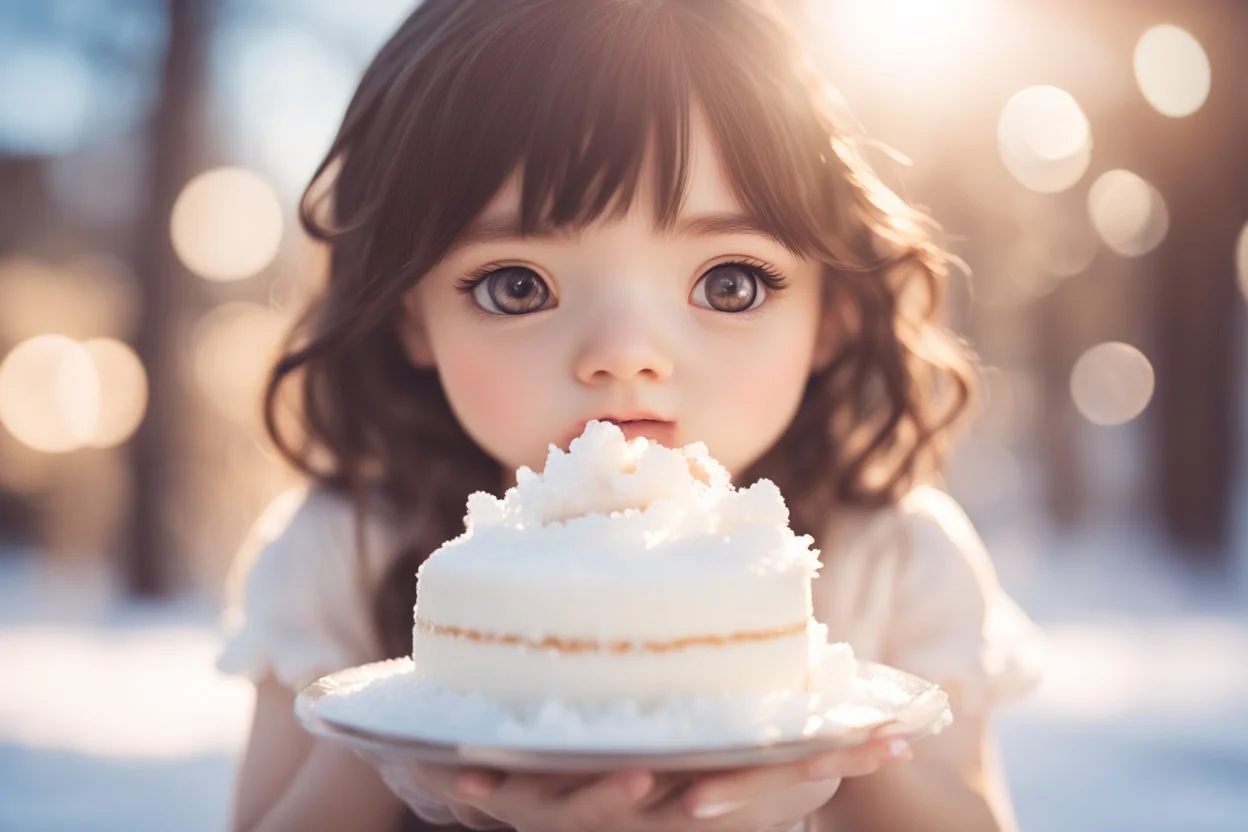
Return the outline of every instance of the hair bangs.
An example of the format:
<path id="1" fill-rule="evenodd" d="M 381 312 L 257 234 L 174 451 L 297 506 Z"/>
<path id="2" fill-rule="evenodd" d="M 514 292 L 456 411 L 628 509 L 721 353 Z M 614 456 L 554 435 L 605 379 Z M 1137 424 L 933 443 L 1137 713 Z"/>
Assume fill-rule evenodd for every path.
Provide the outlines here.
<path id="1" fill-rule="evenodd" d="M 835 132 L 823 88 L 814 69 L 777 47 L 786 43 L 783 21 L 756 5 L 702 1 L 622 0 L 542 21 L 545 38 L 558 34 L 547 61 L 524 86 L 533 94 L 522 125 L 526 140 L 516 164 L 522 173 L 520 230 L 586 225 L 604 216 L 619 217 L 631 208 L 643 184 L 649 187 L 652 215 L 658 228 L 674 227 L 689 185 L 691 123 L 700 117 L 722 162 L 722 170 L 743 211 L 777 240 L 797 254 L 835 264 L 854 264 L 849 225 L 836 209 L 846 197 L 838 187 L 838 159 L 831 142 Z M 794 89 L 794 74 L 808 82 Z M 759 28 L 774 30 L 758 39 Z"/>
<path id="2" fill-rule="evenodd" d="M 517 126 L 525 141 L 515 165 L 521 174 L 520 227 L 525 234 L 542 228 L 583 227 L 603 217 L 617 218 L 628 212 L 643 193 L 650 196 L 652 216 L 661 228 L 674 225 L 688 186 L 690 121 L 693 103 L 677 41 L 662 7 L 623 4 L 599 6 L 596 14 L 560 15 L 556 40 L 541 66 L 524 69 L 546 76 L 536 83 L 528 77 L 520 85 L 531 93 L 523 123 Z"/>
<path id="3" fill-rule="evenodd" d="M 385 192 L 372 211 L 377 231 L 404 235 L 417 249 L 408 262 L 429 264 L 450 248 L 513 176 L 520 176 L 519 232 L 529 233 L 552 228 L 583 227 L 602 217 L 617 217 L 627 212 L 642 193 L 648 194 L 656 223 L 674 225 L 688 185 L 690 120 L 693 102 L 670 11 L 662 3 L 604 3 L 567 8 L 565 2 L 499 4 L 499 15 L 475 19 L 469 46 L 444 55 L 431 48 L 421 57 L 429 66 L 414 66 L 405 75 L 412 86 L 392 92 L 409 106 L 390 108 L 402 121 L 391 126 L 389 147 L 356 148 L 357 157 L 403 159 L 395 168 L 378 171 L 374 192 Z"/>
<path id="4" fill-rule="evenodd" d="M 528 6 L 529 14 L 512 25 L 495 27 L 495 41 L 478 53 L 492 79 L 470 85 L 478 107 L 466 129 L 477 132 L 466 143 L 481 152 L 464 154 L 464 135 L 442 149 L 448 158 L 506 159 L 503 169 L 495 164 L 487 188 L 492 197 L 514 173 L 520 173 L 520 231 L 525 234 L 548 228 L 582 227 L 604 217 L 627 214 L 640 194 L 647 193 L 656 226 L 669 229 L 675 225 L 689 185 L 691 122 L 701 117 L 722 162 L 722 169 L 743 210 L 766 231 L 796 253 L 834 263 L 853 259 L 836 238 L 840 221 L 829 208 L 841 200 L 830 168 L 832 126 L 804 90 L 793 90 L 793 55 L 741 49 L 761 27 L 777 28 L 778 20 L 747 3 L 624 1 L 581 5 L 573 15 L 559 2 Z M 497 54 L 525 55 L 497 73 Z M 774 35 L 764 42 L 786 43 Z"/>
<path id="5" fill-rule="evenodd" d="M 793 252 L 835 263 L 852 260 L 835 239 L 837 219 L 824 209 L 841 198 L 825 162 L 833 156 L 830 129 L 783 73 L 794 58 L 758 47 L 757 27 L 776 27 L 775 19 L 747 4 L 645 0 L 577 4 L 574 14 L 565 1 L 498 4 L 495 16 L 457 21 L 455 11 L 474 4 L 429 4 L 447 15 L 440 27 L 448 37 L 460 26 L 468 46 L 447 54 L 432 44 L 372 104 L 398 116 L 384 144 L 349 148 L 346 165 L 369 164 L 376 178 L 361 190 L 381 197 L 338 219 L 345 224 L 371 222 L 377 236 L 412 241 L 405 266 L 429 265 L 448 250 L 514 175 L 520 178 L 519 232 L 527 233 L 563 227 L 581 228 L 603 217 L 622 217 L 644 193 L 657 227 L 674 227 L 689 185 L 691 124 L 696 117 L 704 121 L 735 196 L 752 219 Z M 388 262 L 377 273 L 392 272 L 398 263 Z M 391 98 L 408 106 L 382 107 Z M 373 165 L 375 159 L 395 160 L 393 164 Z M 756 50 L 741 49 L 752 38 Z M 410 268 L 411 280 L 424 269 Z"/>

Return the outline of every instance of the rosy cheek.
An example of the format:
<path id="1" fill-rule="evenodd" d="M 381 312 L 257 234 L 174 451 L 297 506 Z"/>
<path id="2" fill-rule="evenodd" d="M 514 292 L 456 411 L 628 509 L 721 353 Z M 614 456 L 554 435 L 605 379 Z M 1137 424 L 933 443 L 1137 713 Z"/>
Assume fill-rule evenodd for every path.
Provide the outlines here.
<path id="1" fill-rule="evenodd" d="M 811 338 L 800 322 L 792 322 L 792 327 L 771 329 L 767 337 L 749 342 L 749 347 L 732 354 L 732 363 L 724 362 L 717 377 L 719 407 L 733 413 L 735 418 L 721 422 L 721 429 L 732 433 L 723 440 L 748 457 L 753 457 L 779 438 L 791 421 L 804 391 L 808 375 Z"/>
<path id="2" fill-rule="evenodd" d="M 771 331 L 768 337 L 747 342 L 734 356 L 735 361 L 723 367 L 723 371 L 735 377 L 736 384 L 725 378 L 726 385 L 738 400 L 754 400 L 754 409 L 773 407 L 779 402 L 768 400 L 774 396 L 791 396 L 795 383 L 800 385 L 805 376 L 803 358 L 809 354 L 808 341 L 793 330 L 785 331 L 779 329 Z"/>
<path id="3" fill-rule="evenodd" d="M 507 354 L 485 348 L 479 343 L 464 342 L 455 346 L 439 364 L 440 372 L 450 394 L 459 406 L 467 411 L 463 416 L 470 419 L 495 412 L 514 399 L 514 388 L 520 387 L 520 381 L 507 360 Z"/>
<path id="4" fill-rule="evenodd" d="M 458 339 L 445 350 L 439 360 L 439 372 L 455 413 L 468 432 L 491 454 L 509 463 L 527 462 L 523 448 L 532 443 L 532 433 L 542 430 L 542 405 L 549 393 L 533 371 L 537 367 L 523 349 L 501 347 L 481 338 Z"/>

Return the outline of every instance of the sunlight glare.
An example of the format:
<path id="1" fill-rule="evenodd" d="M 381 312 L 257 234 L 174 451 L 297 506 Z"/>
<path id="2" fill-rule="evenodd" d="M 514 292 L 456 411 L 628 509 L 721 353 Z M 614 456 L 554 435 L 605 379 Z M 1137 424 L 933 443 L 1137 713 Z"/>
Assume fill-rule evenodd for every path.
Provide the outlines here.
<path id="1" fill-rule="evenodd" d="M 882 0 L 838 2 L 827 0 L 806 0 L 806 18 L 824 40 L 852 53 L 847 63 L 864 73 L 874 87 L 902 94 L 915 103 L 932 102 L 933 97 L 944 100 L 964 89 L 966 76 L 977 71 L 986 34 L 1000 28 L 1002 22 L 988 19 L 998 5 L 984 0 Z"/>
<path id="2" fill-rule="evenodd" d="M 869 3 L 852 3 L 851 8 L 863 25 L 874 29 L 883 37 L 890 34 L 900 40 L 909 41 L 921 39 L 934 40 L 952 33 L 964 31 L 972 18 L 975 4 L 974 0 L 875 0 Z"/>

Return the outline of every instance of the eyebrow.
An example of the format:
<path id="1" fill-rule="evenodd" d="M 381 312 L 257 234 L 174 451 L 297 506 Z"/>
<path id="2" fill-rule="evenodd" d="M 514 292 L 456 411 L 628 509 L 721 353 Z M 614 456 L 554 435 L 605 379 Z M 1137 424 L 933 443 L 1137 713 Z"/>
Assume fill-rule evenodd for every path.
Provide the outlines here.
<path id="1" fill-rule="evenodd" d="M 674 228 L 674 236 L 679 238 L 716 236 L 736 234 L 750 234 L 778 241 L 775 235 L 756 219 L 746 214 L 726 212 L 712 212 L 684 217 L 678 220 Z M 527 239 L 552 239 L 573 236 L 575 231 L 548 227 L 539 228 L 529 234 L 521 233 L 519 217 L 516 213 L 497 216 L 480 218 L 469 225 L 457 242 L 457 248 L 483 243 Z"/>

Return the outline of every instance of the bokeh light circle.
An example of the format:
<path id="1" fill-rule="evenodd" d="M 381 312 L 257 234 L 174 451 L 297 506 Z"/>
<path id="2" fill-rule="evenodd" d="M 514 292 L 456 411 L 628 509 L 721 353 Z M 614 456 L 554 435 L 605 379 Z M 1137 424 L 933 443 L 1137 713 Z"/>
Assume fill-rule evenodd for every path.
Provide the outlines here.
<path id="1" fill-rule="evenodd" d="M 1085 174 L 1090 163 L 1092 144 L 1090 124 L 1081 107 L 1071 94 L 1057 87 L 1042 85 L 1025 88 L 1012 96 L 1003 109 L 998 122 L 998 148 L 1002 162 L 1013 177 L 1028 189 L 1041 193 L 1058 193 L 1073 187 Z"/>
<path id="2" fill-rule="evenodd" d="M 77 449 L 90 441 L 99 421 L 101 390 L 98 372 L 89 352 L 79 343 L 64 335 L 48 334 L 34 337 L 20 343 L 0 363 L 0 423 L 20 442 L 33 449 L 49 453 L 61 453 Z"/>
<path id="3" fill-rule="evenodd" d="M 1141 351 L 1127 344 L 1119 342 L 1106 342 L 1093 347 L 1084 353 L 1076 362 L 1071 375 L 1070 386 L 1073 401 L 1080 414 L 1094 424 L 1108 426 L 1124 424 L 1136 418 L 1147 406 L 1151 400 L 1155 389 L 1155 375 L 1151 364 Z"/>
<path id="4" fill-rule="evenodd" d="M 97 448 L 115 447 L 127 441 L 141 423 L 146 411 L 148 399 L 148 381 L 142 362 L 130 347 L 119 340 L 109 338 L 90 339 L 82 345 L 94 364 L 101 393 L 98 418 L 86 443 Z"/>
<path id="5" fill-rule="evenodd" d="M 275 259 L 280 246 L 284 222 L 281 203 L 273 187 L 257 174 L 244 169 L 226 167 L 201 173 L 187 184 L 176 200 L 171 217 L 172 242 L 178 257 L 189 270 L 206 279 L 214 281 L 229 281 L 247 278 L 263 270 Z"/>
<path id="6" fill-rule="evenodd" d="M 1106 245 L 1118 253 L 1130 257 L 1142 256 L 1152 251 L 1164 240 L 1169 228 L 1169 214 L 1164 199 L 1155 187 L 1136 174 L 1125 170 L 1118 169 L 1105 172 L 1093 183 L 1088 196 L 1088 210 L 1094 227 Z"/>
<path id="7" fill-rule="evenodd" d="M 1134 53 L 1134 74 L 1141 92 L 1152 107 L 1164 115 L 1174 118 L 1186 117 L 1200 109 L 1207 99 L 1211 88 L 1211 68 L 1207 54 L 1197 39 L 1184 29 L 1168 24 L 1151 27 L 1139 38 Z"/>

